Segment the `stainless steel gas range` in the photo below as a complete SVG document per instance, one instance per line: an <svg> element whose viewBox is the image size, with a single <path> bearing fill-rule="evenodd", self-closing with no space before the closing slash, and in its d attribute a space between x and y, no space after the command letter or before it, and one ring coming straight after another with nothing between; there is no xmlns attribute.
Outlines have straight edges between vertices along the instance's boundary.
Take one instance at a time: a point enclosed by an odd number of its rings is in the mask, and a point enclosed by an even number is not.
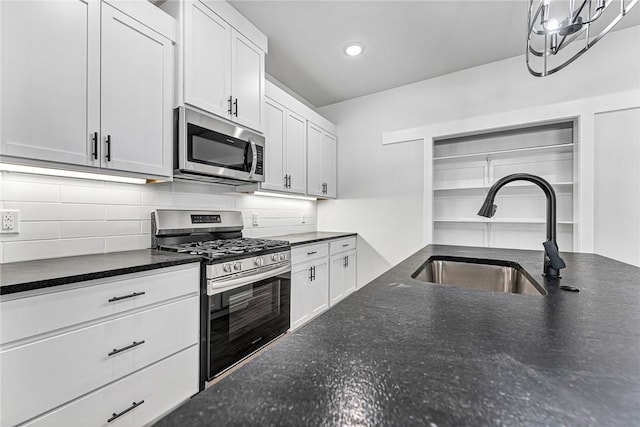
<svg viewBox="0 0 640 427"><path fill-rule="evenodd" d="M201 311L201 389L206 381L211 380L287 331L290 325L291 264L289 243L285 241L247 238L242 238L243 220L239 211L196 211L159 209L152 212L152 248L202 255Z"/></svg>

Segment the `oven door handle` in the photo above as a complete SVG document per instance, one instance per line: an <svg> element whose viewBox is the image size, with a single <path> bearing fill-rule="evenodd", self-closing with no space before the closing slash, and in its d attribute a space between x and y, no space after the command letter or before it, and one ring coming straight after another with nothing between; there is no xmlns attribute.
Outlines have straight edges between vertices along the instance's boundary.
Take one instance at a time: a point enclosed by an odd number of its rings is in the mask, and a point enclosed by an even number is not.
<svg viewBox="0 0 640 427"><path fill-rule="evenodd" d="M249 175L249 178L252 178L255 173L257 166L257 148L255 143L250 136L248 140L249 142L251 147L252 155L252 163Z"/></svg>
<svg viewBox="0 0 640 427"><path fill-rule="evenodd" d="M211 279L207 280L207 291L208 295L218 294L239 287L254 283L264 279L277 276L283 273L290 272L291 268L290 262L285 265L274 269L272 269L247 276L239 277L226 280L213 280Z"/></svg>

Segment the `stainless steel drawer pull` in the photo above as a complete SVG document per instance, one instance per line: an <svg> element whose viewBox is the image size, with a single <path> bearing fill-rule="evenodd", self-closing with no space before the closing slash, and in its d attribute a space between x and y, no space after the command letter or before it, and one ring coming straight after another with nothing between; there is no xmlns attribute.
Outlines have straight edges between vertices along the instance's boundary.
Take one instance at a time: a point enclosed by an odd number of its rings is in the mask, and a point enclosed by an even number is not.
<svg viewBox="0 0 640 427"><path fill-rule="evenodd" d="M317 251L313 251L311 252L307 252L307 255L312 255L317 253Z"/></svg>
<svg viewBox="0 0 640 427"><path fill-rule="evenodd" d="M134 341L132 344L119 349L113 349L109 354L108 352L108 356L112 356L119 353L138 346L145 343L145 340L143 340L138 342Z"/></svg>
<svg viewBox="0 0 640 427"><path fill-rule="evenodd" d="M109 423L113 421L141 405L146 401L142 400L140 402L136 402L134 401L130 407L119 413L113 413L111 418L107 419L107 423Z"/></svg>
<svg viewBox="0 0 640 427"><path fill-rule="evenodd" d="M109 302L113 302L122 300L139 296L144 295L145 295L146 292L142 291L144 292L134 292L131 294L123 296L110 298L108 301Z"/></svg>
<svg viewBox="0 0 640 427"><path fill-rule="evenodd" d="M342 247L347 247L351 245L348 244L342 244Z"/></svg>

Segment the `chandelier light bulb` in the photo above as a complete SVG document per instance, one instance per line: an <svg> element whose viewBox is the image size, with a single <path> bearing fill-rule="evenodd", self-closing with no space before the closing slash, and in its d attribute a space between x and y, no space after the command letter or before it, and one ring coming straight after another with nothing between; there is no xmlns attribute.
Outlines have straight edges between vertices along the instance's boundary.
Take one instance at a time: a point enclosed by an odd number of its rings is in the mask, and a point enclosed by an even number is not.
<svg viewBox="0 0 640 427"><path fill-rule="evenodd" d="M547 21L546 21L544 25L545 29L548 33L552 33L557 31L559 28L559 24L557 20L557 19L552 18Z"/></svg>

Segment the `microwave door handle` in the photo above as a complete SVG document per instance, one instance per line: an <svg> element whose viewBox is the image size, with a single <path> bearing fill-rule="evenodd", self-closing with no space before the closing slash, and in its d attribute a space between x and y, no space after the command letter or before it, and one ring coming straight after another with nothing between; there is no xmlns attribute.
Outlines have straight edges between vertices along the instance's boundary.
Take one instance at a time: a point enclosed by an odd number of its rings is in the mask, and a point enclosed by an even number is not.
<svg viewBox="0 0 640 427"><path fill-rule="evenodd" d="M249 137L249 142L251 146L252 156L252 164L251 169L249 174L249 178L253 177L255 173L257 165L257 150L255 142L250 138Z"/></svg>

